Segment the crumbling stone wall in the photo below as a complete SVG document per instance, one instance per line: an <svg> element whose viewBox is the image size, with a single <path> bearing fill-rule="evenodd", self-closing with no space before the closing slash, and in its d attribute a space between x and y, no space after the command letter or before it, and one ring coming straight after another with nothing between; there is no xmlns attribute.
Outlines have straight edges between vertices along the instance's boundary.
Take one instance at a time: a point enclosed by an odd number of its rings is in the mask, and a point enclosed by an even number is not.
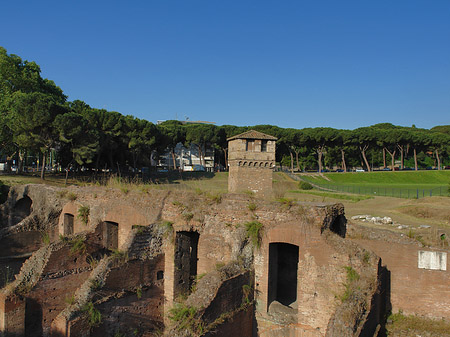
<svg viewBox="0 0 450 337"><path fill-rule="evenodd" d="M392 306L392 312L396 313L401 310L404 314L411 315L415 314L436 319L446 318L450 317L450 289L448 286L450 283L450 267L445 270L430 270L418 268L418 252L422 250L437 251L447 252L450 256L450 249L428 248L421 247L420 243L405 239L399 239L392 235L379 235L377 230L371 230L372 234L367 236L367 239L356 239L355 241L362 246L373 251L376 254L381 257L383 265L390 271L390 299Z"/></svg>
<svg viewBox="0 0 450 337"><path fill-rule="evenodd" d="M57 189L48 186L31 184L29 185L23 185L15 186L9 189L8 198L5 203L0 205L0 223L3 227L0 231L0 238L11 233L32 230L51 230L56 224L55 219L59 216L63 201L57 194Z"/></svg>
<svg viewBox="0 0 450 337"><path fill-rule="evenodd" d="M130 261L122 271L114 269L113 256L104 257L85 281L79 280L76 292L76 303L65 308L54 308L60 314L46 313L47 321L53 319L52 329L55 336L76 336L89 333L90 328L86 323L82 309L86 303L93 302L106 318L104 325L97 328L98 333L111 333L115 329L132 322L131 314L151 318L155 328L168 323L168 311L173 305L176 297L175 280L175 240L177 232L198 232L197 275L204 274L208 277L225 265L235 263L245 270L254 270L255 310L257 333L261 336L275 336L273 331L285 331L299 335L325 336L329 322L339 305L334 297L345 290L346 272L344 266L350 266L359 271L361 256L353 257L354 251L345 245L345 218L342 205L305 205L295 204L285 205L253 198L247 195L229 194L219 199L204 195L186 192L148 191L131 191L126 194L116 190L91 187L86 189L72 188L77 197L75 201L67 201L59 220L59 226L64 221L63 213L74 214L74 232L91 231L90 239L102 248L102 233L99 225L105 221L116 222L119 227L119 251L128 252ZM287 315L276 310L268 313L268 301L269 247L271 243L285 243L297 246L299 251L298 270L297 300ZM219 312L226 297L221 298L220 305L213 301L216 291L208 288L206 283L198 282L197 287L204 283L204 293L205 312ZM87 225L75 223L78 219L76 215L80 205L88 206L90 211ZM262 228L255 239L247 230L247 225L252 222L260 224ZM112 323L119 313L131 305L132 309L121 324ZM47 280L38 278L45 275L44 267L37 269L36 289ZM242 321L248 316L239 313L238 325L248 327L254 323ZM155 259L159 255L159 262L139 263L136 259ZM136 290L142 281L142 297L138 300ZM339 240L338 246L328 238L327 233ZM91 283L100 280L99 289L93 289ZM152 304L153 312L143 308L145 303ZM128 283L122 280L124 273L131 276ZM45 262L50 255L42 253L41 257ZM136 251L137 244L146 247ZM236 304L234 295L230 302ZM105 255L113 253L105 249ZM338 235L331 233L329 229L334 230ZM146 280L142 275L151 275ZM232 291L238 293L239 286ZM197 296L196 303L202 302ZM229 328L232 321L227 321Z"/></svg>
<svg viewBox="0 0 450 337"><path fill-rule="evenodd" d="M96 306L102 315L102 321L101 325L92 329L91 336L112 336L115 334L133 335L140 336L143 332L150 333L155 333L164 329L163 319L164 307L164 280L158 277L158 271L164 270L164 259L161 255L153 259L141 261L139 260L132 260L127 262L112 269L108 274L104 285L101 290L104 299Z"/></svg>

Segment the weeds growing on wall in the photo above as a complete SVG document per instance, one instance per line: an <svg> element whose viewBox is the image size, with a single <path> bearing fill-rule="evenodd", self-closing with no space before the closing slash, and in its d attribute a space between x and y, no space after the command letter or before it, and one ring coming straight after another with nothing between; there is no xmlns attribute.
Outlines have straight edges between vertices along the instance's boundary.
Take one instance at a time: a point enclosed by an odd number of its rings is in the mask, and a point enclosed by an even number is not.
<svg viewBox="0 0 450 337"><path fill-rule="evenodd" d="M65 303L69 305L71 305L75 304L75 295L73 294L70 296L65 298Z"/></svg>
<svg viewBox="0 0 450 337"><path fill-rule="evenodd" d="M44 245L49 245L50 243L50 237L48 233L46 232L42 232L41 237L42 241Z"/></svg>
<svg viewBox="0 0 450 337"><path fill-rule="evenodd" d="M142 286L140 286L136 288L136 295L138 299L141 299L142 295Z"/></svg>
<svg viewBox="0 0 450 337"><path fill-rule="evenodd" d="M97 326L101 323L102 319L102 317L100 311L93 306L95 305L91 302L89 302L82 308L82 312L84 312L87 318L87 323L88 321L89 326L93 327Z"/></svg>
<svg viewBox="0 0 450 337"><path fill-rule="evenodd" d="M128 253L117 249L113 249L111 254L112 258L121 265L127 262L128 260Z"/></svg>
<svg viewBox="0 0 450 337"><path fill-rule="evenodd" d="M243 294L243 298L242 305L245 306L249 305L253 302L252 301L250 296L252 291L252 287L249 285L246 284L242 286Z"/></svg>
<svg viewBox="0 0 450 337"><path fill-rule="evenodd" d="M251 240L253 246L259 249L261 244L261 234L263 226L264 225L257 221L252 221L245 224L246 232L246 238Z"/></svg>
<svg viewBox="0 0 450 337"><path fill-rule="evenodd" d="M96 269L94 268L98 265L99 261L95 259L95 258L90 255L88 255L86 259L87 263L89 264L92 269Z"/></svg>
<svg viewBox="0 0 450 337"><path fill-rule="evenodd" d="M102 285L102 284L101 280L100 280L96 278L95 278L91 280L90 281L90 286L91 290L95 291L96 290L100 289Z"/></svg>
<svg viewBox="0 0 450 337"><path fill-rule="evenodd" d="M163 237L173 239L174 237L174 235L173 222L169 221L163 221L160 225L161 228L163 233Z"/></svg>
<svg viewBox="0 0 450 337"><path fill-rule="evenodd" d="M360 275L350 266L345 266L346 271L347 275L346 283L344 284L345 288L345 290L343 294L339 297L342 302L347 301L350 297L354 289L354 283L360 279Z"/></svg>
<svg viewBox="0 0 450 337"><path fill-rule="evenodd" d="M295 206L295 201L291 199L285 198L280 198L276 200L282 205L288 209L290 209L294 204Z"/></svg>
<svg viewBox="0 0 450 337"><path fill-rule="evenodd" d="M67 199L71 201L75 201L77 199L77 195L75 193L71 192L67 194Z"/></svg>
<svg viewBox="0 0 450 337"><path fill-rule="evenodd" d="M204 324L200 320L196 318L197 313L197 309L195 307L186 305L185 303L176 303L173 308L169 309L169 319L175 323L178 331L186 330L195 335L199 335L203 334L204 330Z"/></svg>
<svg viewBox="0 0 450 337"><path fill-rule="evenodd" d="M87 248L85 242L85 238L81 237L80 237L72 240L70 243L71 248L70 249L70 253L71 255L76 254L81 255L86 253Z"/></svg>
<svg viewBox="0 0 450 337"><path fill-rule="evenodd" d="M185 212L187 213L183 213L182 216L184 220L188 222L193 219L194 215L194 214L190 212Z"/></svg>
<svg viewBox="0 0 450 337"><path fill-rule="evenodd" d="M84 225L87 225L89 220L90 210L89 206L80 206L78 210L78 217Z"/></svg>
<svg viewBox="0 0 450 337"><path fill-rule="evenodd" d="M450 331L450 321L442 319L440 320L414 315L404 315L401 310L397 313L393 314L388 317L388 323L386 326L389 336L420 336L418 335L427 336L448 336L448 332Z"/></svg>
<svg viewBox="0 0 450 337"><path fill-rule="evenodd" d="M250 211L254 212L257 208L257 205L254 203L252 202L248 204L247 207Z"/></svg>
<svg viewBox="0 0 450 337"><path fill-rule="evenodd" d="M69 241L68 237L65 236L61 234L59 234L59 238L61 242L67 242Z"/></svg>

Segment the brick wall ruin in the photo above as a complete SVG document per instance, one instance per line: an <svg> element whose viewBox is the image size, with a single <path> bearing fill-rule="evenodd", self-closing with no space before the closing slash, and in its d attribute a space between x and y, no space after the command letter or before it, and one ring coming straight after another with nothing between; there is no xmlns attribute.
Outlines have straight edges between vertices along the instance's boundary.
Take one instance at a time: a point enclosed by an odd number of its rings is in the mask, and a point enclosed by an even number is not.
<svg viewBox="0 0 450 337"><path fill-rule="evenodd" d="M339 204L283 204L253 198L247 195L227 194L220 200L196 193L152 190L127 192L97 187L71 188L77 200L65 200L55 227L62 236L33 254L24 266L17 280L0 291L0 330L6 335L23 334L33 336L27 322L34 322L34 331L53 336L101 336L119 333L149 336L165 331L166 335L177 336L180 322L173 320L173 308L182 305L194 308L195 316L187 329L206 332L209 328L225 336L227 331L245 331L245 336L332 336L369 335L379 329L386 305L377 286L382 280L384 271L377 256L346 239L346 224L343 206ZM358 286L363 290L354 298L345 298L346 290L351 288L348 278L349 269L360 276ZM76 256L70 253L71 247L81 237L86 250ZM114 238L104 224L117 228L117 247L104 237ZM81 206L89 209L88 221L84 223L78 215ZM25 309L25 303L32 303L35 309L32 314ZM101 322L89 321L96 312L101 316ZM248 229L252 226L260 227L254 237Z"/></svg>

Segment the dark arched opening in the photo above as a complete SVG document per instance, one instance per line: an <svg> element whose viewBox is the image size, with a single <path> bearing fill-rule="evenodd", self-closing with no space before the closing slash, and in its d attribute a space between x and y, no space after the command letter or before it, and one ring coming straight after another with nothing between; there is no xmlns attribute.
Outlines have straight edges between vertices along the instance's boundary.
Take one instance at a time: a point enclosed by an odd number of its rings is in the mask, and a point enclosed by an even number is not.
<svg viewBox="0 0 450 337"><path fill-rule="evenodd" d="M175 253L174 262L175 266L174 279L174 299L180 295L189 294L197 274L198 247L199 233L188 231L181 231L176 233L175 246Z"/></svg>
<svg viewBox="0 0 450 337"><path fill-rule="evenodd" d="M69 213L64 213L63 224L63 232L65 236L70 235L72 235L74 232L74 215Z"/></svg>
<svg viewBox="0 0 450 337"><path fill-rule="evenodd" d="M298 272L299 250L299 246L286 243L270 243L269 248L269 264L268 287L268 308L273 301L277 301L283 305L288 306L297 300L297 284Z"/></svg>
<svg viewBox="0 0 450 337"><path fill-rule="evenodd" d="M113 250L118 249L118 223L115 222L105 221L103 223L103 243L104 247L110 250Z"/></svg>
<svg viewBox="0 0 450 337"><path fill-rule="evenodd" d="M342 215L338 215L331 224L330 226L330 230L335 233L344 238L346 234L346 224L347 222L345 216L341 214Z"/></svg>

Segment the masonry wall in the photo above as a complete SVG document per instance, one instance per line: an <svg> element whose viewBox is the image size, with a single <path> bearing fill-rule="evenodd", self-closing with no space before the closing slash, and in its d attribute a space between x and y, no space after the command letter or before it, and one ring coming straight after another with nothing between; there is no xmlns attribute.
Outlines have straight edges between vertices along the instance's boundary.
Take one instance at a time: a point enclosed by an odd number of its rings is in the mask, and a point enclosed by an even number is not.
<svg viewBox="0 0 450 337"><path fill-rule="evenodd" d="M117 333L125 335L133 335L135 332L138 336L141 332L152 333L163 330L164 296L164 279L158 279L158 271L164 270L164 256L159 256L153 259L141 261L139 260L133 260L123 265L118 266L112 269L109 274L101 291L107 298L109 294L111 299L95 307L102 313L102 324L92 330L91 336L112 336Z"/></svg>
<svg viewBox="0 0 450 337"><path fill-rule="evenodd" d="M257 311L256 316L258 324L258 336L273 336L273 331L280 330L280 336L284 334L295 336L324 336L329 320L336 308L335 295L342 292L345 281L345 275L343 266L349 264L348 256L337 251L326 243L320 232L320 227L313 226L314 219L310 219L313 224L285 222L267 231L263 238L261 249L255 257L256 289L257 297ZM299 251L297 295L297 301L291 305L297 312L293 318L286 324L281 317L268 313L268 301L269 243L288 243L299 247ZM286 330L286 325L290 326L292 330Z"/></svg>
<svg viewBox="0 0 450 337"><path fill-rule="evenodd" d="M78 253L72 253L69 246L65 246L60 249L52 253L36 286L26 294L25 336L40 336L50 330L51 323L56 317L67 305L67 303L78 288L88 277L92 269L87 260L87 255L97 250L97 247L87 248L87 252L82 254Z"/></svg>
<svg viewBox="0 0 450 337"><path fill-rule="evenodd" d="M355 240L362 246L372 250L376 254L381 257L383 263L390 272L391 284L390 283L392 311L395 312L402 310L404 314L412 315L416 314L438 319L450 317L450 269L447 264L447 271L420 269L418 267L418 252L423 250L428 251L441 251L441 250L422 248L415 243L396 243L380 240L373 239L369 240Z"/></svg>
<svg viewBox="0 0 450 337"><path fill-rule="evenodd" d="M228 188L229 192L243 192L250 191L255 193L264 195L265 194L269 195L272 190L272 177L273 173L271 168L260 167L256 166L251 167L247 166L229 166L229 175Z"/></svg>

